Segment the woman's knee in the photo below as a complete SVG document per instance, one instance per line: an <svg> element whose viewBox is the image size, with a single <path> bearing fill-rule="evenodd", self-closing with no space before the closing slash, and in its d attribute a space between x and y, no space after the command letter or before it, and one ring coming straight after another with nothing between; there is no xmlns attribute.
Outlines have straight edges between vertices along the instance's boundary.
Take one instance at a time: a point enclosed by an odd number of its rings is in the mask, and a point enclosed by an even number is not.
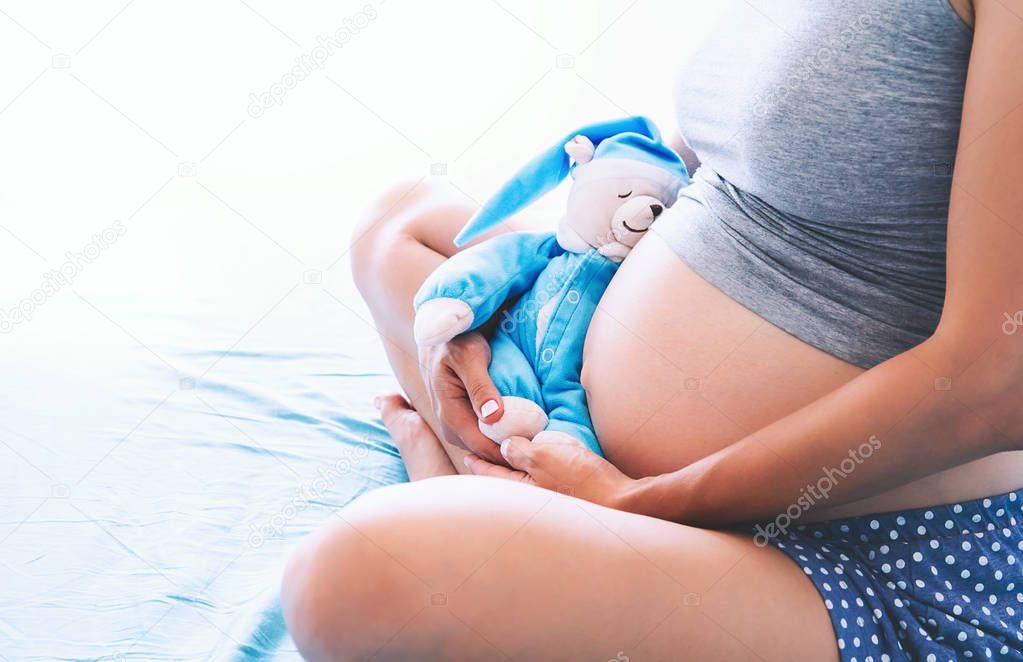
<svg viewBox="0 0 1023 662"><path fill-rule="evenodd" d="M301 543L290 558L282 580L282 605L286 622L298 648L307 659L358 659L369 655L385 644L392 648L400 644L392 641L395 631L431 604L463 576L468 562L478 555L453 542L457 530L463 538L467 527L488 518L486 498L474 503L468 494L473 478L448 477L380 489L363 496L339 512L339 519ZM445 637L444 632L420 632L419 636ZM454 497L459 503L446 507Z"/></svg>
<svg viewBox="0 0 1023 662"><path fill-rule="evenodd" d="M415 215L410 211L420 204L425 196L429 195L433 185L422 180L399 181L389 187L377 196L357 222L350 238L349 249L351 256L353 273L357 283L364 277L375 274L377 259L386 257L388 246L394 244L394 240L406 235L414 221Z"/></svg>
<svg viewBox="0 0 1023 662"><path fill-rule="evenodd" d="M301 543L291 556L284 572L281 593L284 616L295 643L306 659L360 659L367 656L387 639L387 633L381 630L387 624L400 623L407 606L421 601L416 579L389 555L386 541L378 542L382 529L393 525L388 509L381 509L375 518L363 514L349 521L349 509L361 509L364 497L339 513L340 517Z"/></svg>

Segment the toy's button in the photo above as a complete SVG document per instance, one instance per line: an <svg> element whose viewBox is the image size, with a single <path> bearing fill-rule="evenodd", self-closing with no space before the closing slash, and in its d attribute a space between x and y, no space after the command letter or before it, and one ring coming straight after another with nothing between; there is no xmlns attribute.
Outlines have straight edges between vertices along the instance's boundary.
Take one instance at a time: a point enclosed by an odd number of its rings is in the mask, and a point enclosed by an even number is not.
<svg viewBox="0 0 1023 662"><path fill-rule="evenodd" d="M542 352L541 357L543 361L548 363L554 360L554 350L551 348L547 348Z"/></svg>
<svg viewBox="0 0 1023 662"><path fill-rule="evenodd" d="M567 300L572 304L578 303L580 299L580 294L577 290L573 289L569 290L566 296Z"/></svg>

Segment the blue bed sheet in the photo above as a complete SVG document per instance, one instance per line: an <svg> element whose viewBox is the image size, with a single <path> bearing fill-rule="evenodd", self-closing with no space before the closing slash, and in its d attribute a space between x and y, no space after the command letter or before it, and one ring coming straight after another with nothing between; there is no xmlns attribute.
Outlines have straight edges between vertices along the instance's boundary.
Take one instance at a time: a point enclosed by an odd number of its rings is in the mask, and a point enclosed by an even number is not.
<svg viewBox="0 0 1023 662"><path fill-rule="evenodd" d="M264 301L244 310L165 313L174 306L87 299L71 294L50 303L27 325L1 339L5 372L0 421L0 660L298 660L278 609L278 577L288 550L304 535L330 519L338 508L369 489L408 480L399 457L371 405L372 395L396 387L365 315L321 292L298 289L268 311Z"/></svg>

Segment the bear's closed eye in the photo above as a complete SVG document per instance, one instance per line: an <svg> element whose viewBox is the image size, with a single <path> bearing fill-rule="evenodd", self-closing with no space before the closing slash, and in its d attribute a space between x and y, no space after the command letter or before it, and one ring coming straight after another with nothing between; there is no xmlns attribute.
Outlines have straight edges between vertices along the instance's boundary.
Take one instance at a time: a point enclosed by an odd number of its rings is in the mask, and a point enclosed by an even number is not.
<svg viewBox="0 0 1023 662"><path fill-rule="evenodd" d="M621 194L616 197L618 197L622 199L629 197L632 193L633 192L631 189L630 191L624 194Z"/></svg>

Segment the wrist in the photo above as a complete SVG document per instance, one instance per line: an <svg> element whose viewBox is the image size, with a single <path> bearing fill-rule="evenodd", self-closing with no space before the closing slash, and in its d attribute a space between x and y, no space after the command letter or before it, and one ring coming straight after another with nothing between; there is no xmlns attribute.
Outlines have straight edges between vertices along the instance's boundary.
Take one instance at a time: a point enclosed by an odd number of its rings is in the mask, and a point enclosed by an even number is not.
<svg viewBox="0 0 1023 662"><path fill-rule="evenodd" d="M618 509L634 513L672 521L680 521L686 498L680 485L672 480L673 474L660 474L631 480L619 499Z"/></svg>

